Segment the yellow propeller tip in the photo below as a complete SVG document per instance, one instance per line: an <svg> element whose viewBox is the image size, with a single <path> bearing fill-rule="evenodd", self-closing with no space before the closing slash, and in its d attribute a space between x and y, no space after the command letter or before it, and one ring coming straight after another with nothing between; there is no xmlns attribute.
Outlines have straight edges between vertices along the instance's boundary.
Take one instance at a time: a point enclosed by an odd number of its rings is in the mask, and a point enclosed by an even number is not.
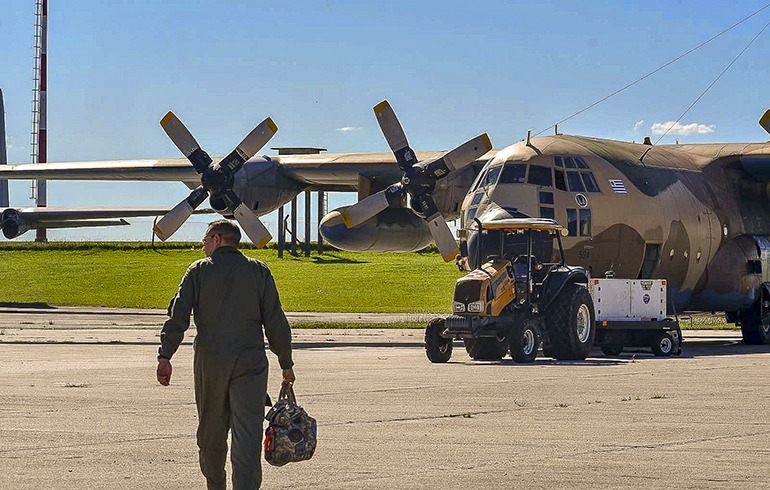
<svg viewBox="0 0 770 490"><path fill-rule="evenodd" d="M347 228L352 228L353 224L347 212L343 211L340 212L340 213L343 220Z"/></svg>
<svg viewBox="0 0 770 490"><path fill-rule="evenodd" d="M444 261L447 262L453 261L459 254L459 250L457 250L447 255L443 256Z"/></svg>
<svg viewBox="0 0 770 490"><path fill-rule="evenodd" d="M482 139L488 151L492 149L493 147L490 139L487 133L485 133L482 135Z"/></svg>
<svg viewBox="0 0 770 490"><path fill-rule="evenodd" d="M269 243L269 242L272 238L272 236L268 233L266 237L262 239L259 243L258 243L254 245L258 248L262 248Z"/></svg>
<svg viewBox="0 0 770 490"><path fill-rule="evenodd" d="M165 235L158 226L154 226L153 229L153 230L155 234L161 241L165 241L168 237L165 236Z"/></svg>
<svg viewBox="0 0 770 490"><path fill-rule="evenodd" d="M375 113L379 113L386 109L388 106L389 108L389 102L386 100L384 100L373 107L375 108L373 109Z"/></svg>
<svg viewBox="0 0 770 490"><path fill-rule="evenodd" d="M170 121L172 119L176 116L174 114L171 110L161 119L160 124L163 126L167 125Z"/></svg>
<svg viewBox="0 0 770 490"><path fill-rule="evenodd" d="M273 133L276 133L278 129L276 123L275 125L274 121L269 117L265 119L266 124L269 126Z"/></svg>

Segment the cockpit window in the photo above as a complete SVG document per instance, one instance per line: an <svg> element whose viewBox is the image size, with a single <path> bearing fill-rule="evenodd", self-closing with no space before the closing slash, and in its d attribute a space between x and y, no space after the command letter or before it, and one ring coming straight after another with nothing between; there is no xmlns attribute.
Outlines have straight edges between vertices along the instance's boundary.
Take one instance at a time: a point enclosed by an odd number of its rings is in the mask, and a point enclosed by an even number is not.
<svg viewBox="0 0 770 490"><path fill-rule="evenodd" d="M504 168L500 177L499 184L517 183L525 183L526 164L506 164Z"/></svg>
<svg viewBox="0 0 770 490"><path fill-rule="evenodd" d="M563 162L562 157L556 156L555 158L554 156L555 166L558 167L562 167L564 166Z"/></svg>
<svg viewBox="0 0 770 490"><path fill-rule="evenodd" d="M565 176L565 171L561 169L555 169L555 187L560 190L567 191Z"/></svg>
<svg viewBox="0 0 770 490"><path fill-rule="evenodd" d="M579 173L575 171L567 171L567 178L569 189L569 191L574 192L585 192L585 187Z"/></svg>
<svg viewBox="0 0 770 490"><path fill-rule="evenodd" d="M565 167L568 168L576 168L577 166L573 158L571 157L564 157Z"/></svg>
<svg viewBox="0 0 770 490"><path fill-rule="evenodd" d="M481 187L486 187L495 184L502 170L502 166L498 164L498 166L490 168L485 176L482 180Z"/></svg>
<svg viewBox="0 0 770 490"><path fill-rule="evenodd" d="M585 161L580 157L575 157L575 160L578 168L587 169L589 168Z"/></svg>
<svg viewBox="0 0 770 490"><path fill-rule="evenodd" d="M486 175L488 171L488 166L493 160L494 159L490 159L484 166L477 176L475 180L471 186L470 191L471 192L475 191L478 187Z"/></svg>
<svg viewBox="0 0 770 490"><path fill-rule="evenodd" d="M479 204L482 199L484 195L483 192L479 192L475 194L472 200L471 205L475 205Z"/></svg>
<svg viewBox="0 0 770 490"><path fill-rule="evenodd" d="M528 177L528 183L533 184L549 187L553 187L552 178L552 171L550 167L548 167L532 164L534 165L530 165Z"/></svg>
<svg viewBox="0 0 770 490"><path fill-rule="evenodd" d="M590 192L600 192L597 181L591 172L581 172L582 177L587 191Z"/></svg>

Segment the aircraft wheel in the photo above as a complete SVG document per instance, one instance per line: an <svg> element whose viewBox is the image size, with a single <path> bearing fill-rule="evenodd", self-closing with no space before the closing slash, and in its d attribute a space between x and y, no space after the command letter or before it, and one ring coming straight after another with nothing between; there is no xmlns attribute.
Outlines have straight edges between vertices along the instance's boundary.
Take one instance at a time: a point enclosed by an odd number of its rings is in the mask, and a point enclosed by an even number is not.
<svg viewBox="0 0 770 490"><path fill-rule="evenodd" d="M763 322L760 313L760 305L757 303L740 312L741 327L744 344L757 345L766 344L770 343L770 323Z"/></svg>
<svg viewBox="0 0 770 490"><path fill-rule="evenodd" d="M602 351L606 356L613 357L617 356L622 353L624 346L622 345L603 345L601 348Z"/></svg>
<svg viewBox="0 0 770 490"><path fill-rule="evenodd" d="M673 337L667 332L660 332L655 336L655 340L651 346L652 352L657 356L669 356L674 353L676 343Z"/></svg>
<svg viewBox="0 0 770 490"><path fill-rule="evenodd" d="M514 362L519 363L532 363L536 359L538 347L540 342L537 330L532 324L526 324L522 325L517 325L511 328L511 331L508 337L510 353Z"/></svg>
<svg viewBox="0 0 770 490"><path fill-rule="evenodd" d="M478 337L480 338L463 339L466 350L470 357L476 360L500 360L506 355L508 348L507 338L487 337Z"/></svg>
<svg viewBox="0 0 770 490"><path fill-rule="evenodd" d="M445 363L451 358L453 346L453 340L450 338L445 338L441 336L445 328L445 318L434 318L429 322L425 332L425 348L426 354L429 360L434 363Z"/></svg>
<svg viewBox="0 0 770 490"><path fill-rule="evenodd" d="M586 287L575 284L566 286L551 305L547 314L547 324L553 357L560 360L584 360L588 356L593 345L595 334L595 317L592 298Z"/></svg>

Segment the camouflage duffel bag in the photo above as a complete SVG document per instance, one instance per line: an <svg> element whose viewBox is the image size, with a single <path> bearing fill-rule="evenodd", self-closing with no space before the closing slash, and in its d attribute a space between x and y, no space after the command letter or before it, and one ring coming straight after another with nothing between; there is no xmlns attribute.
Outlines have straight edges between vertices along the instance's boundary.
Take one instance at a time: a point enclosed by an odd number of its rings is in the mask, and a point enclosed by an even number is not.
<svg viewBox="0 0 770 490"><path fill-rule="evenodd" d="M291 384L283 384L278 400L265 417L268 422L268 426L265 432L264 447L265 458L268 463L274 466L282 466L290 462L296 462L310 459L313 455L316 447L317 428L315 419L309 416L303 408L297 405L295 395Z"/></svg>

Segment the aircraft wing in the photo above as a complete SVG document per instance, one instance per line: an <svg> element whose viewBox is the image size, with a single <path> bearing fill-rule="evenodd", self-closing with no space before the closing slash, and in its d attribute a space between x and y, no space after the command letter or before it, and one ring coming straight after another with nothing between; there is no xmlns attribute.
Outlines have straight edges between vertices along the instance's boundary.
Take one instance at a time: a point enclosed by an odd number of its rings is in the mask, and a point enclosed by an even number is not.
<svg viewBox="0 0 770 490"><path fill-rule="evenodd" d="M175 158L173 159L154 159L72 162L25 164L11 164L0 166L0 179L77 180L119 180L142 181L183 181L198 182L199 176L186 158Z"/></svg>
<svg viewBox="0 0 770 490"><path fill-rule="evenodd" d="M180 158L150 159L27 164L12 164L0 166L0 179L81 180L134 181L176 181L198 186L200 177L187 159ZM276 165L286 176L320 190L357 190L359 176L401 175L393 153L342 153L268 156L254 157L248 163L259 165ZM416 152L419 161L441 157L445 152L441 151ZM496 154L498 150L492 150L476 161L483 164Z"/></svg>
<svg viewBox="0 0 770 490"><path fill-rule="evenodd" d="M83 208L39 207L37 208L0 208L0 216L2 231L6 238L14 238L30 230L40 228L69 228L115 226L130 224L122 218L150 216L161 216L169 211L165 208L130 207L120 208ZM211 208L196 210L196 214L202 214L215 213Z"/></svg>

